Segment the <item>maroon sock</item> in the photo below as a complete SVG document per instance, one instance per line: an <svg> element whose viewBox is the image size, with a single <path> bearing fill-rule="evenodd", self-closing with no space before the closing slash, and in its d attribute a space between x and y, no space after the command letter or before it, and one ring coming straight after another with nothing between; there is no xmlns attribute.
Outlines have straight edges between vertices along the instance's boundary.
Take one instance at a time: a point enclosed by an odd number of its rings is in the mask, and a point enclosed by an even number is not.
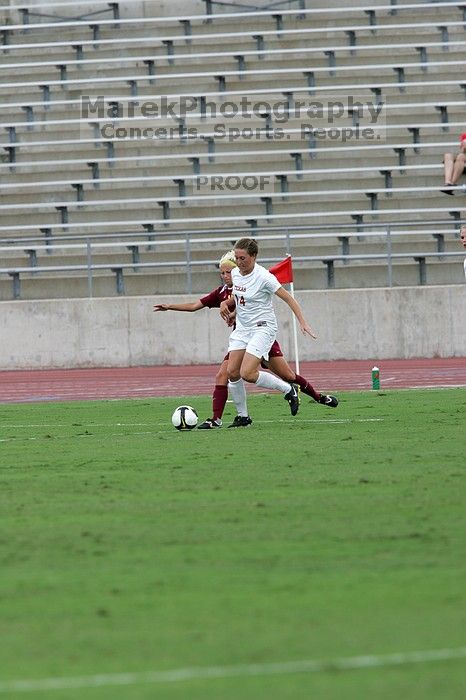
<svg viewBox="0 0 466 700"><path fill-rule="evenodd" d="M311 384L304 378L296 373L295 383L297 383L303 393L310 396L317 402L319 402L320 396L320 392L317 392Z"/></svg>
<svg viewBox="0 0 466 700"><path fill-rule="evenodd" d="M228 396L228 390L227 386L223 385L215 385L215 386L212 398L213 416L214 420L222 418L223 413Z"/></svg>

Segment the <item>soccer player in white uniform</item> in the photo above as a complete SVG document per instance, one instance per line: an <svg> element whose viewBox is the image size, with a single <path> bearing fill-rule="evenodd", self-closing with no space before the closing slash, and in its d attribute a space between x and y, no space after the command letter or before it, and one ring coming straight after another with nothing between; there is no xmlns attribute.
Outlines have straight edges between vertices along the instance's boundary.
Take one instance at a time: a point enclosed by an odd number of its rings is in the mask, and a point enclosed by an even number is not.
<svg viewBox="0 0 466 700"><path fill-rule="evenodd" d="M272 302L274 294L287 303L295 315L303 333L315 338L314 332L305 319L298 303L281 285L274 275L256 263L258 245L254 239L242 238L236 242L234 249L237 268L232 269L233 298L220 304L221 314L225 321L230 322L232 308L236 307L236 327L230 335L228 370L230 392L237 409L237 415L231 427L244 427L252 423L246 409L246 393L242 379L263 388L281 391L289 404L292 415L296 415L299 408L299 396L296 386L288 383L276 376L259 370L262 357L268 358L268 352L276 337L278 326Z"/></svg>

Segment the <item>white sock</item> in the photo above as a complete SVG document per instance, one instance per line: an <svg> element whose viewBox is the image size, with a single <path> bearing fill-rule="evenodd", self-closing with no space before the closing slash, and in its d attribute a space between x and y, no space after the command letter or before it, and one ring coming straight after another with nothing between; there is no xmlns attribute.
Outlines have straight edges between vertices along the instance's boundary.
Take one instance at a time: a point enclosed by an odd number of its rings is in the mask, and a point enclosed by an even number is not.
<svg viewBox="0 0 466 700"><path fill-rule="evenodd" d="M264 388L273 389L280 391L284 394L287 394L291 389L291 385L274 375L270 373L259 371L259 375L257 381L255 382L256 386L259 386Z"/></svg>
<svg viewBox="0 0 466 700"><path fill-rule="evenodd" d="M235 382L229 381L228 384L228 388L235 404L238 415L248 417L247 401L246 392L243 380L241 378Z"/></svg>

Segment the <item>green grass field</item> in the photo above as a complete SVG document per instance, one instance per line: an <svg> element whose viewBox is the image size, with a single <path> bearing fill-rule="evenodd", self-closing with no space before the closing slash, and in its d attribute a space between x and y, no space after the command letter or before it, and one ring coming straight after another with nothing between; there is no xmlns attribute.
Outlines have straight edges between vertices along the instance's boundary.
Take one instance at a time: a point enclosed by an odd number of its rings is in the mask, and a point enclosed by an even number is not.
<svg viewBox="0 0 466 700"><path fill-rule="evenodd" d="M178 433L170 425L171 411L181 402L195 406L202 420L211 414L209 397L0 406L0 625L0 697L46 700L254 700L425 700L456 700L465 696L466 659L339 671L330 668L311 673L270 673L168 682L130 682L126 685L23 691L6 681L273 663L466 647L466 470L465 389L341 393L341 405L334 411L304 399L299 415L292 420L280 395L251 395L250 409L255 425L246 429ZM226 421L234 415L228 403Z"/></svg>

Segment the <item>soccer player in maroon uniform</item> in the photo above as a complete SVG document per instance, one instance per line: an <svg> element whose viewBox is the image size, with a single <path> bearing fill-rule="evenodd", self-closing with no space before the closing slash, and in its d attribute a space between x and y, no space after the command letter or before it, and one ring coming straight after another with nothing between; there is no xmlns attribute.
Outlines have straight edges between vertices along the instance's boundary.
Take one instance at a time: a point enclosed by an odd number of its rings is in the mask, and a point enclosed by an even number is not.
<svg viewBox="0 0 466 700"><path fill-rule="evenodd" d="M232 289L231 270L237 265L232 251L221 258L219 269L223 284L213 290L208 294L196 301L176 304L155 304L153 311L175 311L194 312L204 308L220 308L221 302L230 298ZM293 371L286 361L281 350L279 343L275 341L270 348L268 361L262 360L262 366L270 370L285 381L297 384L302 392L312 397L318 403L332 407L336 407L339 403L336 397L317 392L307 380ZM226 354L217 372L215 379L215 385L212 397L212 418L208 419L198 426L199 429L214 429L222 426L222 417L228 396L228 354Z"/></svg>

